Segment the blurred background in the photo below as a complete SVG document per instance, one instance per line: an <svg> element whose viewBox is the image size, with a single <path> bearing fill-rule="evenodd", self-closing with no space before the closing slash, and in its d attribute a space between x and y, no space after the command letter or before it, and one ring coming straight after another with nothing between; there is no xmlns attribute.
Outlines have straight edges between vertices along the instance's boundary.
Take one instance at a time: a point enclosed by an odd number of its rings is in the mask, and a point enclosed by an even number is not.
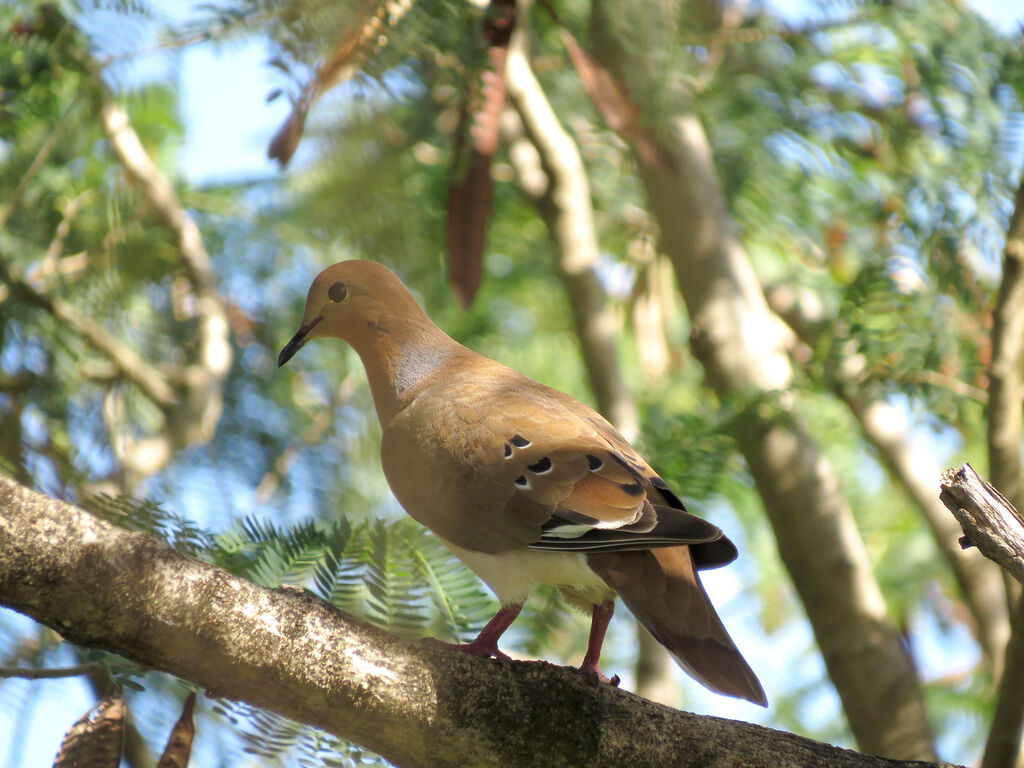
<svg viewBox="0 0 1024 768"><path fill-rule="evenodd" d="M372 258L396 269L441 327L462 343L597 407L618 425L694 510L716 522L740 546L740 561L703 579L726 624L768 691L768 710L710 694L678 671L622 610L614 620L602 667L634 691L684 709L756 722L867 751L977 765L988 740L1016 597L994 565L958 545L959 528L937 499L940 470L967 461L989 476L993 327L1005 244L1024 163L1024 7L948 0L833 2L460 3L441 0L241 0L211 4L125 0L44 4L11 0L0 12L0 470L29 485L268 585L298 584L400 634L470 639L497 607L490 594L396 506L378 466L379 430L359 360L345 345L323 342L279 371L274 360L297 326L309 281L324 266L346 258ZM53 759L65 731L117 680L132 712L126 766L152 766L191 686L103 653L76 648L18 614L0 610L0 667L63 667L94 661L107 672L56 680L0 680L0 765L41 765ZM350 744L238 704L200 697L194 765L377 764L381 760ZM588 622L542 591L504 640L517 656L579 664Z"/></svg>

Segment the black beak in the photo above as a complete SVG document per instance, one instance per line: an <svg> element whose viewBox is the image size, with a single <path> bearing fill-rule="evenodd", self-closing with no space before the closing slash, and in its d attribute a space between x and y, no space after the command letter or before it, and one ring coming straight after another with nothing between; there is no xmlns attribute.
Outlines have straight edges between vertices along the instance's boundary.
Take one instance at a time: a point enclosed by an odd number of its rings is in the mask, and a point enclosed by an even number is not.
<svg viewBox="0 0 1024 768"><path fill-rule="evenodd" d="M316 318L309 323L300 327L293 337L284 347L281 351L278 358L278 366L280 367L287 363L308 341L308 335L313 328L324 318L322 316Z"/></svg>

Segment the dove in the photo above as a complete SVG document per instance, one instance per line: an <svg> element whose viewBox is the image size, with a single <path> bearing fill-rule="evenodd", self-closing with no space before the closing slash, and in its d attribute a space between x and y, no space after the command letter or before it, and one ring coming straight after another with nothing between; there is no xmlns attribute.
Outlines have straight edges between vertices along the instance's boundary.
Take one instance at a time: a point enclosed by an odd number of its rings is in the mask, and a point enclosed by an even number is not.
<svg viewBox="0 0 1024 768"><path fill-rule="evenodd" d="M710 690L766 706L763 687L729 635L701 583L698 571L728 564L737 558L737 549L718 527L686 510L680 498L604 417L583 403L461 345L433 323L405 285L389 268L371 261L348 260L326 268L311 282L300 327L279 353L278 364L283 367L307 342L324 337L350 343L362 360L382 431L381 466L391 489L405 511L434 534L496 593L501 608L473 641L455 647L470 654L507 660L497 644L537 585L553 585L568 604L591 615L590 639L580 670L597 679L618 684L600 671L600 653L617 596L687 673Z"/></svg>

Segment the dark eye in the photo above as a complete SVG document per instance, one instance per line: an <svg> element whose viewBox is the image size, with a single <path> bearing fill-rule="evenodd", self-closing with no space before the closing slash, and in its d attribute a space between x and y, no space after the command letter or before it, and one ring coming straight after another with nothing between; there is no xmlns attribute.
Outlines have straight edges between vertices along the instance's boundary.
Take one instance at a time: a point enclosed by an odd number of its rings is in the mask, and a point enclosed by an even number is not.
<svg viewBox="0 0 1024 768"><path fill-rule="evenodd" d="M329 288L327 293L330 300L335 303L340 303L347 297L347 287L341 282L334 282Z"/></svg>

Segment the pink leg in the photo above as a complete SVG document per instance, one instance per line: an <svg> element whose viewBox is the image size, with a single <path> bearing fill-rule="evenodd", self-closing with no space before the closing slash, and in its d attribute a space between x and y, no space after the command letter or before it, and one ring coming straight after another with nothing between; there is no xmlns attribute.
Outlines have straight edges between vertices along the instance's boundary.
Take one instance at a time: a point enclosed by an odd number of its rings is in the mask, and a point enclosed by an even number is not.
<svg viewBox="0 0 1024 768"><path fill-rule="evenodd" d="M500 651L497 646L499 639L517 617L523 607L522 603L517 604L513 603L500 608L499 612L493 617L474 640L469 643L461 644L445 644L457 650L477 656L492 657L503 660L509 660L508 656Z"/></svg>
<svg viewBox="0 0 1024 768"><path fill-rule="evenodd" d="M592 621L587 650L583 662L580 667L581 671L613 686L619 686L619 676L613 675L611 679L602 674L598 665L605 635L615 607L614 600L610 600L599 606L595 605L592 612Z"/></svg>

